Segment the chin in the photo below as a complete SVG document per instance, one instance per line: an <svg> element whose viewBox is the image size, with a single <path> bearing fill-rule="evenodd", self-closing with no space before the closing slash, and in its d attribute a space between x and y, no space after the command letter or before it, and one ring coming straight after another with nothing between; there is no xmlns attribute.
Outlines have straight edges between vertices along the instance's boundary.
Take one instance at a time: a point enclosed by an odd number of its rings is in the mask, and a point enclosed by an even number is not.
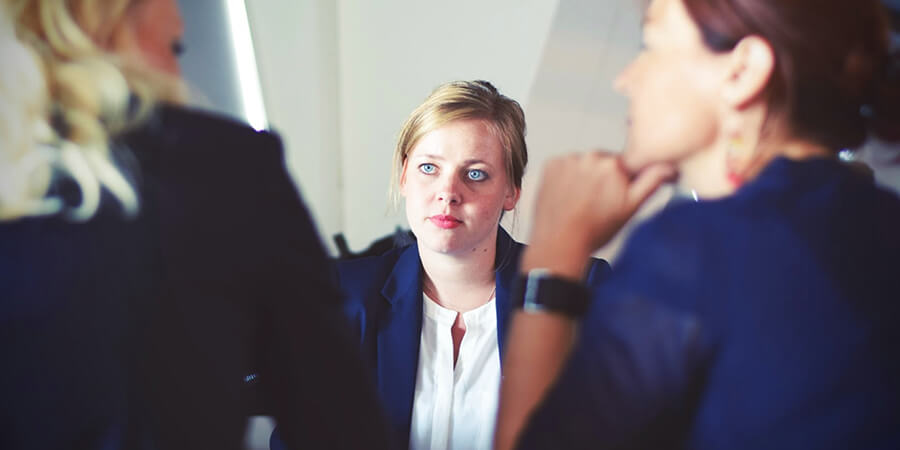
<svg viewBox="0 0 900 450"><path fill-rule="evenodd" d="M648 166L652 163L646 155L630 146L621 153L621 160L624 167L632 174L636 173Z"/></svg>
<svg viewBox="0 0 900 450"><path fill-rule="evenodd" d="M628 145L621 155L622 164L630 174L634 175L652 165L662 163L667 163L679 167L684 159L693 154L685 150L670 148L646 148L638 149L637 146Z"/></svg>
<svg viewBox="0 0 900 450"><path fill-rule="evenodd" d="M422 233L424 234L418 237L419 244L434 252L447 254L457 252L460 247L458 240L451 236L444 235L444 236L437 235L434 233Z"/></svg>

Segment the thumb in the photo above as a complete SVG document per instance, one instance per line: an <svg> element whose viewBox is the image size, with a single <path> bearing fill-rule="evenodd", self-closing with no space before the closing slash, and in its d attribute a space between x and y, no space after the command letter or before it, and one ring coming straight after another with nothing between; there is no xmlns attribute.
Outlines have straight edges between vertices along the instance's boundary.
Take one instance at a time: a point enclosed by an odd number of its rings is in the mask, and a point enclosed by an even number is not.
<svg viewBox="0 0 900 450"><path fill-rule="evenodd" d="M675 175L675 169L670 165L661 163L650 166L639 172L629 186L627 196L627 200L632 209L636 210L661 184Z"/></svg>

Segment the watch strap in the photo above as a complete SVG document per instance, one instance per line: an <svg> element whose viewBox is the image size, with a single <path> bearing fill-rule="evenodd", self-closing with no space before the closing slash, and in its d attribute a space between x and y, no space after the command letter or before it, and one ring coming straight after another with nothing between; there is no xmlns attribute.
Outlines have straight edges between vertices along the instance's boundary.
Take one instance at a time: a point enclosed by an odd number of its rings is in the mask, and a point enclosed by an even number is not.
<svg viewBox="0 0 900 450"><path fill-rule="evenodd" d="M534 269L525 274L521 274L517 280L513 293L518 305L526 312L546 312L562 314L571 318L579 318L585 315L589 307L590 297L588 290L583 283L552 275L547 269Z"/></svg>

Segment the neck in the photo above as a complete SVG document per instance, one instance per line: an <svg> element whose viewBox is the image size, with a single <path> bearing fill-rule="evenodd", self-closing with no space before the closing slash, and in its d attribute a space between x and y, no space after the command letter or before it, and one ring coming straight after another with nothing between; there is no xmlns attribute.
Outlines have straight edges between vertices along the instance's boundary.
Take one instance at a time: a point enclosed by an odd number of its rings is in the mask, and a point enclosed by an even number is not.
<svg viewBox="0 0 900 450"><path fill-rule="evenodd" d="M728 180L726 168L726 153L724 145L715 145L708 149L697 152L680 162L678 167L679 173L678 184L680 188L686 191L694 191L700 197L709 199L722 197L733 193L737 188Z"/></svg>
<svg viewBox="0 0 900 450"><path fill-rule="evenodd" d="M756 156L748 165L745 171L745 178L748 180L755 178L772 160L778 157L784 157L791 160L800 161L815 158L824 158L834 156L832 152L825 147L821 145L804 140L790 139L784 139L771 142L760 145Z"/></svg>
<svg viewBox="0 0 900 450"><path fill-rule="evenodd" d="M772 158L776 156L782 156L790 159L799 161L816 158L821 158L833 156L832 152L822 145L803 140L785 140L773 148L781 150L774 154Z"/></svg>
<svg viewBox="0 0 900 450"><path fill-rule="evenodd" d="M704 150L700 151L682 161L679 165L679 179L678 183L681 189L688 191L695 191L700 198L718 198L729 195L735 191L739 186L734 184L728 177L727 159L727 145L723 142ZM823 146L803 140L778 140L759 144L755 153L749 160L745 167L739 169L741 178L746 182L755 178L769 162L779 156L794 160L802 160L821 157L827 157L832 154Z"/></svg>
<svg viewBox="0 0 900 450"><path fill-rule="evenodd" d="M434 252L419 245L419 254L424 271L423 288L430 298L443 307L459 312L465 312L479 307L490 301L495 285L494 265L496 256L496 235L484 245L452 254Z"/></svg>

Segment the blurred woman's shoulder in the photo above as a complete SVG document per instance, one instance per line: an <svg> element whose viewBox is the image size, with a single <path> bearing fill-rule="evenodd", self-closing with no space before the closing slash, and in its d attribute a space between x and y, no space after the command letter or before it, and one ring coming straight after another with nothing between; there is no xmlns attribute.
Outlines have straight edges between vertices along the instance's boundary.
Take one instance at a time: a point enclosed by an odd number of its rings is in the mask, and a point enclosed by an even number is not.
<svg viewBox="0 0 900 450"><path fill-rule="evenodd" d="M170 147L180 144L191 144L187 151L212 156L225 156L220 153L223 148L240 148L240 144L251 142L265 148L274 144L281 144L277 134L269 130L256 130L247 124L223 115L199 109L169 104L159 104L144 122L130 131L122 135L120 139L132 143L140 143L144 140L165 147ZM254 148L246 151L258 149Z"/></svg>

